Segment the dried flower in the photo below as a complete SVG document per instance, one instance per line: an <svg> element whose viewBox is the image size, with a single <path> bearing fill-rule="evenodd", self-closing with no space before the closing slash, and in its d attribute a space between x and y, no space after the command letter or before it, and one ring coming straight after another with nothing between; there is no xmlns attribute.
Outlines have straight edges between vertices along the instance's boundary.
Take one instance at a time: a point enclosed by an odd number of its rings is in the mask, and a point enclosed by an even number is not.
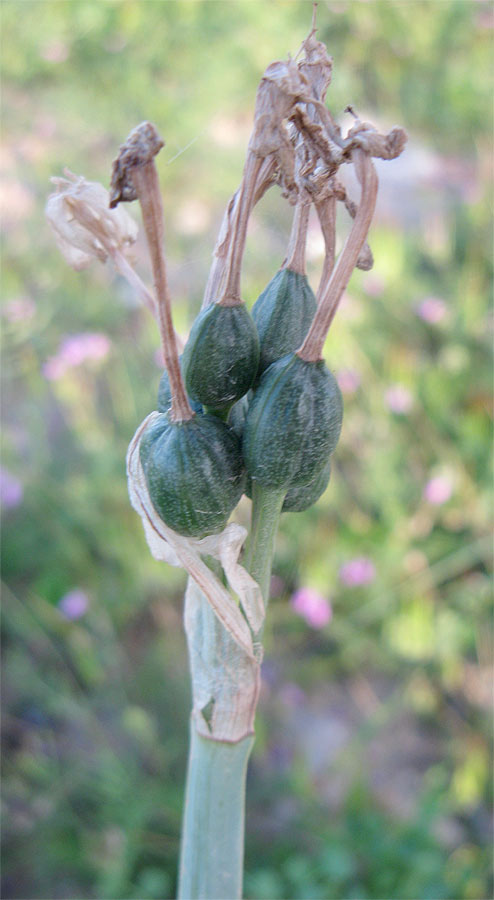
<svg viewBox="0 0 494 900"><path fill-rule="evenodd" d="M304 587L299 589L292 595L291 602L292 608L312 627L318 629L322 628L330 622L332 617L332 610L330 602L322 595L310 587Z"/></svg>
<svg viewBox="0 0 494 900"><path fill-rule="evenodd" d="M137 238L137 225L124 208L109 209L110 198L105 188L99 183L86 181L83 176L77 176L66 170L67 178L51 178L58 191L50 195L47 202L45 211L46 217L53 231L60 251L69 265L77 271L84 269L95 259L105 262L108 257L118 253L125 253Z"/></svg>
<svg viewBox="0 0 494 900"><path fill-rule="evenodd" d="M369 583L373 581L376 573L374 564L369 558L363 557L360 557L350 560L341 567L339 573L340 580L348 587L361 586Z"/></svg>

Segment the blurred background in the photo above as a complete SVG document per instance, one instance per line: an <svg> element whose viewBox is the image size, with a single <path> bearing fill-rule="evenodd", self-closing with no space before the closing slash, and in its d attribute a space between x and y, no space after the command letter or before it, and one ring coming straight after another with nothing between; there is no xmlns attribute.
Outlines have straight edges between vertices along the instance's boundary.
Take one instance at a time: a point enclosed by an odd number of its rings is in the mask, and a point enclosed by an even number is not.
<svg viewBox="0 0 494 900"><path fill-rule="evenodd" d="M314 509L282 518L274 570L256 743L248 778L245 896L249 898L387 898L491 898L490 734L492 633L489 577L491 477L489 463L492 320L489 316L493 6L485 2L371 2L319 2L319 34L335 60L328 104L345 129L347 103L382 130L399 123L409 131L409 142L400 160L378 164L381 188L370 240L376 263L371 273L355 272L327 342L327 360L344 394L345 416L330 487ZM271 60L296 53L311 24L309 2L158 2L2 1L3 123L1 173L3 205L3 447L0 482L3 523L3 897L8 898L168 898L174 896L191 699L181 615L185 574L152 560L127 495L124 453L138 423L153 409L161 370L157 326L108 263L77 273L65 266L43 216L51 178L65 167L108 186L112 159L131 128L150 118L167 141L158 161L165 205L167 254L178 330L185 336L200 304L222 211L240 179L259 79ZM291 215L277 187L264 198L251 219L242 288L250 306L284 259ZM322 265L323 244L315 219L309 230L308 273L315 289ZM136 247L136 268L151 281L143 239ZM250 503L245 500L238 513L245 521Z"/></svg>

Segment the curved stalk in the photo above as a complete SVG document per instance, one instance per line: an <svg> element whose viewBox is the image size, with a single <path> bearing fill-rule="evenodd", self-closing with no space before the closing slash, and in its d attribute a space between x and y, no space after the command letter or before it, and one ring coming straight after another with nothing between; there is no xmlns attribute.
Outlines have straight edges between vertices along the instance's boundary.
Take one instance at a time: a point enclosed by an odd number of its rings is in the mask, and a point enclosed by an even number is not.
<svg viewBox="0 0 494 900"><path fill-rule="evenodd" d="M363 246L371 223L377 197L378 183L377 175L371 157L364 150L353 150L352 157L361 186L361 200L349 235L341 252L327 287L320 300L318 308L310 329L302 345L297 352L299 357L309 362L314 362L322 358L322 350L326 336L337 309L338 305L356 264Z"/></svg>
<svg viewBox="0 0 494 900"><path fill-rule="evenodd" d="M254 201L257 181L263 160L249 152L246 162L235 215L230 251L229 265L224 292L219 304L225 306L232 306L239 305L243 302L240 295L240 282L242 261L246 242L248 222Z"/></svg>
<svg viewBox="0 0 494 900"><path fill-rule="evenodd" d="M306 274L305 262L307 233L311 203L310 199L305 195L296 203L286 259L282 267L298 273L302 275Z"/></svg>

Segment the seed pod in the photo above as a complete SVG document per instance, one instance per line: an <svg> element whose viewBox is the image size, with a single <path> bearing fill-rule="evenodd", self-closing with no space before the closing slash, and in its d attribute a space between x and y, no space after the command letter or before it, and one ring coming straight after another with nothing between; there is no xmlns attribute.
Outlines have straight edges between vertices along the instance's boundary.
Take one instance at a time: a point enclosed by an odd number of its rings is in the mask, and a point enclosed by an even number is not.
<svg viewBox="0 0 494 900"><path fill-rule="evenodd" d="M336 380L322 361L308 362L291 352L274 363L265 371L251 401L243 432L242 450L248 474L263 486L277 488L290 487L306 484L316 477L337 444L342 424L342 397Z"/></svg>
<svg viewBox="0 0 494 900"><path fill-rule="evenodd" d="M314 505L322 495L326 489L329 483L331 472L331 466L329 458L319 473L307 484L290 487L287 492L282 507L282 512L290 511L295 512L302 512ZM248 498L252 499L252 479L248 475L245 488L245 493Z"/></svg>
<svg viewBox="0 0 494 900"><path fill-rule="evenodd" d="M314 505L324 492L329 484L331 472L331 464L329 458L320 472L312 481L305 485L294 486L289 488L282 506L282 511L301 512Z"/></svg>
<svg viewBox="0 0 494 900"><path fill-rule="evenodd" d="M287 268L280 269L259 297L253 307L252 314L259 335L260 353L258 376L272 363L286 354L295 351L302 343L308 331L317 308L316 298L309 284L306 276Z"/></svg>
<svg viewBox="0 0 494 900"><path fill-rule="evenodd" d="M166 414L160 414L143 433L140 446L140 458L152 502L161 519L171 528L183 536L201 538L222 530L244 491L245 476L238 438L223 422L210 415L196 416L186 421L173 423Z"/></svg>
<svg viewBox="0 0 494 900"><path fill-rule="evenodd" d="M157 410L164 413L168 412L171 407L171 388L167 370L165 368L160 380L158 389ZM192 409L195 413L203 414L202 405L188 398ZM179 359L180 363L180 369L182 370L181 360L182 358L180 355Z"/></svg>
<svg viewBox="0 0 494 900"><path fill-rule="evenodd" d="M252 391L249 391L246 395L236 402L230 411L228 418L228 425L241 441L241 439L250 401L252 397Z"/></svg>
<svg viewBox="0 0 494 900"><path fill-rule="evenodd" d="M187 390L192 399L211 409L220 410L230 406L250 389L257 371L259 358L259 341L255 325L245 305L241 303L233 306L211 304L200 312L192 327L182 358L184 377Z"/></svg>

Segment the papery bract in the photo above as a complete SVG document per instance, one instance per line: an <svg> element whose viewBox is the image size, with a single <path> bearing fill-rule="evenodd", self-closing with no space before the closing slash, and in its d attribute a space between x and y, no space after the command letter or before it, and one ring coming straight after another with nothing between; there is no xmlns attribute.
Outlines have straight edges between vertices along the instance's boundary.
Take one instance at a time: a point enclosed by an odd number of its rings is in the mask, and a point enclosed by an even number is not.
<svg viewBox="0 0 494 900"><path fill-rule="evenodd" d="M51 178L58 191L50 195L45 208L46 217L52 229L60 251L69 265L76 270L84 269L95 259L105 262L108 256L114 252L125 253L137 238L137 225L123 207L109 210L109 193L101 184L87 181L82 177L66 172L67 178Z"/></svg>

